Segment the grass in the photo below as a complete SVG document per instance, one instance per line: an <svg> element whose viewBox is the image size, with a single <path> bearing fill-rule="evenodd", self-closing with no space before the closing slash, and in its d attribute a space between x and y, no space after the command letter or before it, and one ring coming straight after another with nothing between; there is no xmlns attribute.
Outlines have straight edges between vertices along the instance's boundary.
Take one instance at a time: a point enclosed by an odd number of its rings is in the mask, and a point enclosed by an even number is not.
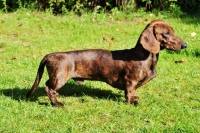
<svg viewBox="0 0 200 133"><path fill-rule="evenodd" d="M54 16L48 13L34 12L26 10L19 10L13 13L0 13L0 60L1 64L0 69L0 132L70 132L74 133L81 132L101 133L108 132L124 133L163 132L181 132L190 133L200 132L200 79L200 63L199 58L200 52L199 48L200 38L200 28L198 18L172 18L166 14L157 16L146 13L135 13L127 15L121 11L114 14L98 14L92 13L88 14L84 14L80 17L72 14L61 16ZM150 21L156 19L162 19L169 23L174 29L176 34L185 40L188 44L188 48L179 52L169 52L164 50L160 52L160 56L157 68L157 77L136 91L140 96L139 105L135 106L125 103L124 95L123 91L115 89L104 83L95 81L87 81L80 87L71 80L58 92L62 95L57 99L64 103L66 107L60 108L55 108L51 106L47 97L44 92L45 82L47 79L46 71L43 77L39 87L34 95L30 100L26 101L25 96L34 81L39 63L44 55L51 52L84 49L102 48L111 50L133 48L140 34L144 28ZM187 62L175 64L175 61L185 59ZM195 37L189 36L193 32L197 32Z"/></svg>

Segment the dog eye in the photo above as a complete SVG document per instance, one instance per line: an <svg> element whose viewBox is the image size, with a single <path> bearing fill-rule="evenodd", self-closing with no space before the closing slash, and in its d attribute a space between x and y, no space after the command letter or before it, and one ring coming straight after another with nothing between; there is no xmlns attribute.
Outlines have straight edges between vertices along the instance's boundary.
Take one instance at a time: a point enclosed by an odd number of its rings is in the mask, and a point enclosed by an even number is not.
<svg viewBox="0 0 200 133"><path fill-rule="evenodd" d="M170 33L169 32L165 32L163 35L165 36L163 37L169 37L170 35Z"/></svg>
<svg viewBox="0 0 200 133"><path fill-rule="evenodd" d="M165 35L170 35L170 33L168 32L166 32Z"/></svg>

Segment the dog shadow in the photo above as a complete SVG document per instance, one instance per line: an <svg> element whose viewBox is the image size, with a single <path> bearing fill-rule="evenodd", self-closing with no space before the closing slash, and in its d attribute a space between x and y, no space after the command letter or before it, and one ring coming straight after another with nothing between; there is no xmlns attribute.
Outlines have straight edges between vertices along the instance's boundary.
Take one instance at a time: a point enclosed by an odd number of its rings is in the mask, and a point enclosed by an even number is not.
<svg viewBox="0 0 200 133"><path fill-rule="evenodd" d="M122 94L120 93L115 93L111 90L103 90L99 88L95 88L84 85L79 85L75 83L66 83L65 86L64 86L58 90L59 96L62 97L79 97L88 96L93 97L99 99L104 99L116 101L122 97ZM25 101L34 102L38 101L40 97L46 96L47 97L43 87L38 87L34 94L28 99L27 100L26 95L30 89L31 88L16 88L0 89L0 94L5 95L3 96L9 97L14 100L19 101ZM37 102L41 105L49 105L49 103L47 102Z"/></svg>

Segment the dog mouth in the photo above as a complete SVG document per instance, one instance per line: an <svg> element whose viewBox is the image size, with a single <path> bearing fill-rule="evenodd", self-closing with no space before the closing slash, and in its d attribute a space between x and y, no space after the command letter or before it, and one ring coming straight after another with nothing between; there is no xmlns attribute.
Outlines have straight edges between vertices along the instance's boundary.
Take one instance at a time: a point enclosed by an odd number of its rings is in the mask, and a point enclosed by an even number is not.
<svg viewBox="0 0 200 133"><path fill-rule="evenodd" d="M180 51L181 49L182 48L178 48L178 49L174 47L166 47L167 50L176 51Z"/></svg>
<svg viewBox="0 0 200 133"><path fill-rule="evenodd" d="M179 50L187 48L187 43L183 42L182 42L180 46L176 47L177 46L171 46L165 45L167 46L161 46L160 48L161 50L165 48L165 49L175 51L179 51Z"/></svg>
<svg viewBox="0 0 200 133"><path fill-rule="evenodd" d="M175 51L177 51L181 49L181 48L178 49L173 46L163 45L161 45L160 48L161 50L164 49Z"/></svg>

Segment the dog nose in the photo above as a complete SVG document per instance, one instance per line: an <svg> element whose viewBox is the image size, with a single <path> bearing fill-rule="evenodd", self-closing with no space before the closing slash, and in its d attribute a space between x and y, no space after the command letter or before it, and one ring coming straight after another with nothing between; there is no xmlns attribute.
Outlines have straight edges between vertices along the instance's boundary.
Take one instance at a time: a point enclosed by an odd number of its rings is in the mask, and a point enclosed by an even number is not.
<svg viewBox="0 0 200 133"><path fill-rule="evenodd" d="M183 42L181 44L181 49L183 49L187 47L187 43Z"/></svg>

